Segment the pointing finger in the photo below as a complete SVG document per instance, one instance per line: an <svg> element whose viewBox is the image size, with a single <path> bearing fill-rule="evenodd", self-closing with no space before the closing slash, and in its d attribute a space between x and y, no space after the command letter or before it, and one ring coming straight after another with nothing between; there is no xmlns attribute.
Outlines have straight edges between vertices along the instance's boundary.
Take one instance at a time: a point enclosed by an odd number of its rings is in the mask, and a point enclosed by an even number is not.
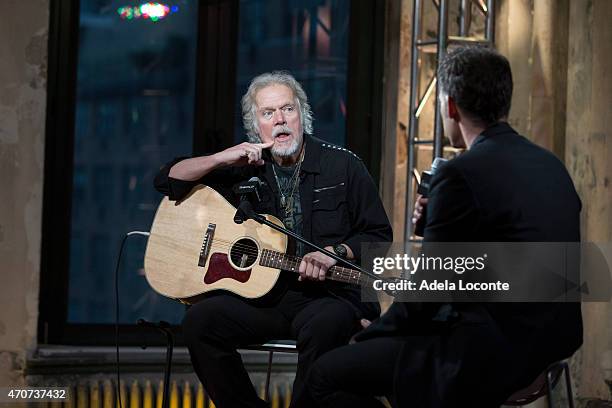
<svg viewBox="0 0 612 408"><path fill-rule="evenodd" d="M274 143L273 139L272 141L271 141L264 143L260 143L254 144L257 146L263 149L265 149L271 147Z"/></svg>

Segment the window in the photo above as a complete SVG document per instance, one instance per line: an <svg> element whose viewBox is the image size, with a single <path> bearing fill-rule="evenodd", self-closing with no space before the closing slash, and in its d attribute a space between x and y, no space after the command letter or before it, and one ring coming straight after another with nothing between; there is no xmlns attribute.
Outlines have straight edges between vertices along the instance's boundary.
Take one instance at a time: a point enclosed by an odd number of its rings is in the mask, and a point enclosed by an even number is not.
<svg viewBox="0 0 612 408"><path fill-rule="evenodd" d="M159 166L175 157L219 150L236 143L243 136L239 100L252 76L273 69L288 69L303 83L315 113L315 136L349 147L362 156L371 169L378 167L374 146L380 141L371 124L376 112L374 79L378 62L372 55L375 26L380 33L380 1L317 0L291 1L271 0L219 0L215 1L169 0L163 3L168 7L144 12L134 0L53 0L51 6L48 101L46 141L39 333L41 343L90 344L112 344L114 340L114 269L120 243L125 233L134 230L148 231L161 196L151 185ZM145 281L143 266L146 238L137 236L127 241L120 271L120 318L123 344L140 344L143 332L134 326L136 319L165 320L178 325L185 309L181 304L156 294Z"/></svg>
<svg viewBox="0 0 612 408"><path fill-rule="evenodd" d="M236 100L240 101L241 96L245 93L251 79L258 74L274 70L285 70L291 72L303 86L313 110L314 122L314 135L335 144L345 146L346 99L350 8L348 0L303 1L267 0L240 0ZM235 126L235 141L241 141L244 137L241 116L237 114Z"/></svg>

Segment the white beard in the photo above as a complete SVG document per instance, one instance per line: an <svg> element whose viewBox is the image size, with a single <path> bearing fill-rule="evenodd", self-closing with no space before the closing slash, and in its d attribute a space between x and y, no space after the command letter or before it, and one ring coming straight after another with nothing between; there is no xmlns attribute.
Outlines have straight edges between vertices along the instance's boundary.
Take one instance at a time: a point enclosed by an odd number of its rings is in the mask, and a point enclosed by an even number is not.
<svg viewBox="0 0 612 408"><path fill-rule="evenodd" d="M290 157L298 153L301 147L303 136L300 134L293 138L292 142L287 146L282 147L275 145L272 147L271 152L274 156L283 157Z"/></svg>

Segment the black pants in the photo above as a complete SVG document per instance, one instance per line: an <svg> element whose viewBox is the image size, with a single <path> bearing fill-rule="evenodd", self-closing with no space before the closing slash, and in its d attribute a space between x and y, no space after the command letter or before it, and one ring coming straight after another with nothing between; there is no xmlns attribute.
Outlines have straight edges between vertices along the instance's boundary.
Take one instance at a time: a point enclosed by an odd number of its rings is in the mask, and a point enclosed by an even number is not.
<svg viewBox="0 0 612 408"><path fill-rule="evenodd" d="M315 402L313 406L323 408L383 408L373 396L386 396L394 407L416 407L445 408L468 407L491 408L500 407L511 393L528 386L547 365L539 363L540 368L533 370L527 366L544 352L534 353L502 336L498 328L485 322L471 322L458 325L443 334L428 334L399 337L383 337L373 338L332 350L321 357L312 365L307 382L308 390Z"/></svg>
<svg viewBox="0 0 612 408"><path fill-rule="evenodd" d="M356 408L384 408L383 404L373 396L385 396L393 403L393 391L395 371L397 360L404 345L402 340L398 338L377 338L335 349L327 353L317 360L310 371L307 383L309 391L315 401L313 407Z"/></svg>
<svg viewBox="0 0 612 408"><path fill-rule="evenodd" d="M346 302L331 296L319 290L289 290L274 303L266 306L256 305L229 294L221 294L207 298L195 304L187 311L183 323L184 336L195 371L206 390L218 408L261 407L268 406L257 395L236 349L242 346L261 343L274 339L297 339L298 366L293 389L292 407L304 407L311 408L315 406L305 387L306 376L313 362L324 353L347 343L359 326L355 310Z"/></svg>

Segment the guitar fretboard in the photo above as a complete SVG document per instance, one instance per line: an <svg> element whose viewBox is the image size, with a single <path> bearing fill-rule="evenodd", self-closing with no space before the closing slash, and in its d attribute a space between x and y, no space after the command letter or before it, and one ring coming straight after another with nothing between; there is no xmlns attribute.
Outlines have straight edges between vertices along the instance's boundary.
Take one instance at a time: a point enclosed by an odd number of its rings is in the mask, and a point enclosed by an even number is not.
<svg viewBox="0 0 612 408"><path fill-rule="evenodd" d="M300 257L284 254L279 252L266 249L263 248L259 263L263 266L290 271L298 273L302 258ZM360 271L335 265L328 270L326 278L337 281L360 285L371 282L371 278L362 274Z"/></svg>

